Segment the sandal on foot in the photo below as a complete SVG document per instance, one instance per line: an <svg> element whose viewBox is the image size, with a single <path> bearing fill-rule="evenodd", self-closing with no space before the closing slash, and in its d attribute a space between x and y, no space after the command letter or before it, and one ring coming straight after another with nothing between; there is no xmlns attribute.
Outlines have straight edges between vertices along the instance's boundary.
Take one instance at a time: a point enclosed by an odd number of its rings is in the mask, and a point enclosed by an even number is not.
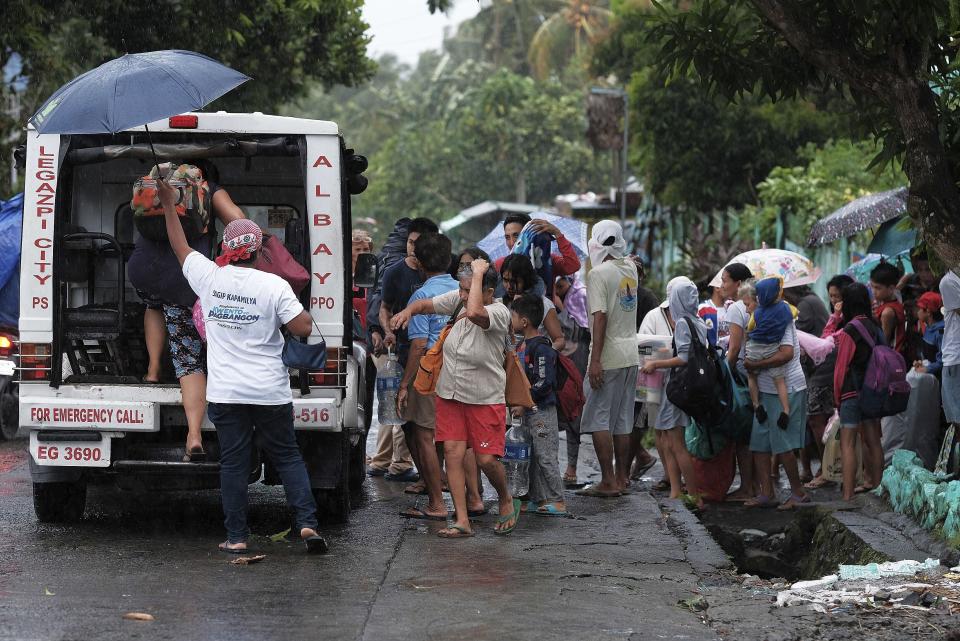
<svg viewBox="0 0 960 641"><path fill-rule="evenodd" d="M477 510L468 510L468 517L478 517L483 516L489 513L489 509L485 507L483 509Z"/></svg>
<svg viewBox="0 0 960 641"><path fill-rule="evenodd" d="M655 484L651 489L654 491L658 491L661 492L670 490L670 484L669 480L664 479Z"/></svg>
<svg viewBox="0 0 960 641"><path fill-rule="evenodd" d="M205 452L201 446L197 446L189 449L183 456L182 461L186 463L194 463L206 461L206 456Z"/></svg>
<svg viewBox="0 0 960 641"><path fill-rule="evenodd" d="M619 490L605 491L600 490L594 485L589 485L575 492L576 495L598 498L616 498L622 495Z"/></svg>
<svg viewBox="0 0 960 641"><path fill-rule="evenodd" d="M421 487L415 484L409 486L404 489L404 493L415 495L428 495L428 492L425 486Z"/></svg>
<svg viewBox="0 0 960 641"><path fill-rule="evenodd" d="M311 528L304 528L301 532L301 539L304 543L306 550L308 554L325 554L328 550L328 545L325 539L317 533ZM314 533L306 536L303 535L304 530Z"/></svg>
<svg viewBox="0 0 960 641"><path fill-rule="evenodd" d="M565 510L560 510L552 503L551 503L538 507L533 513L539 516L558 517L564 517L568 516L568 512Z"/></svg>
<svg viewBox="0 0 960 641"><path fill-rule="evenodd" d="M448 527L439 531L437 535L441 538L455 539L464 538L469 538L474 536L474 532L456 524L453 524Z"/></svg>
<svg viewBox="0 0 960 641"><path fill-rule="evenodd" d="M497 520L498 525L501 525L513 520L513 525L498 529L494 529L494 534L499 535L506 535L512 532L516 527L518 525L521 512L520 510L522 503L519 499L513 499L513 511L509 514L499 516Z"/></svg>
<svg viewBox="0 0 960 641"><path fill-rule="evenodd" d="M860 494L870 492L874 490L875 486L861 485L854 488L854 494Z"/></svg>
<svg viewBox="0 0 960 641"><path fill-rule="evenodd" d="M791 495L789 499L780 504L776 509L779 511L795 510L800 504L809 503L811 502L810 495L804 494L802 495Z"/></svg>
<svg viewBox="0 0 960 641"><path fill-rule="evenodd" d="M765 495L759 495L749 500L744 503L744 507L748 509L768 509L776 507L771 498Z"/></svg>
<svg viewBox="0 0 960 641"><path fill-rule="evenodd" d="M405 518L414 519L436 521L440 521L444 522L448 520L449 516L448 514L440 515L436 515L430 514L419 508L415 507L410 507L399 512L399 515Z"/></svg>
<svg viewBox="0 0 960 641"><path fill-rule="evenodd" d="M830 486L835 485L834 481L827 479L819 475L809 482L804 484L804 488L809 489L818 489Z"/></svg>
<svg viewBox="0 0 960 641"><path fill-rule="evenodd" d="M228 541L224 541L218 545L218 549L222 552L238 555L245 554L249 551L246 545L242 543L243 547L229 547L230 543Z"/></svg>
<svg viewBox="0 0 960 641"><path fill-rule="evenodd" d="M651 458L647 463L639 465L636 468L630 475L631 480L640 480L645 473L649 470L656 464L656 458Z"/></svg>

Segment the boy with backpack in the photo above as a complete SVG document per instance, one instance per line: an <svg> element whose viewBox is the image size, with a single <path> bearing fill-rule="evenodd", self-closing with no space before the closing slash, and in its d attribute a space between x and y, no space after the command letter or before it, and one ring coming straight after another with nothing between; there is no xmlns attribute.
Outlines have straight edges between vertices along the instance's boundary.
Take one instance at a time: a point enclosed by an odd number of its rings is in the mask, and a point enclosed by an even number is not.
<svg viewBox="0 0 960 641"><path fill-rule="evenodd" d="M769 358L778 352L787 328L794 318L792 307L782 299L783 279L776 277L759 280L755 286L755 295L748 294L743 297L743 301L751 315L747 327L746 357L748 360L759 361ZM777 426L784 431L789 426L790 408L786 383L786 366L778 366L765 370L773 379L782 410L777 420ZM751 401L757 420L764 424L768 418L765 408L759 401L758 372L752 371L747 373Z"/></svg>
<svg viewBox="0 0 960 641"><path fill-rule="evenodd" d="M906 366L902 356L886 344L884 333L871 314L871 301L866 287L856 282L845 287L842 293L843 330L834 335L837 345L836 368L834 374L834 393L836 406L839 407L841 451L843 474L843 498L850 501L855 494L872 490L880 483L884 459L881 437L880 418L905 411L911 388L905 379ZM856 438L858 431L862 440L864 467L864 484L854 488L857 473Z"/></svg>
<svg viewBox="0 0 960 641"><path fill-rule="evenodd" d="M531 386L531 395L536 406L529 410L518 407L511 408L512 416L522 419L531 436L530 478L528 511L542 516L567 516L563 494L563 484L558 461L559 437L557 410L557 364L558 356L549 339L541 335L538 330L544 314L542 297L527 293L514 299L511 305L511 331L524 337L518 344L516 350Z"/></svg>

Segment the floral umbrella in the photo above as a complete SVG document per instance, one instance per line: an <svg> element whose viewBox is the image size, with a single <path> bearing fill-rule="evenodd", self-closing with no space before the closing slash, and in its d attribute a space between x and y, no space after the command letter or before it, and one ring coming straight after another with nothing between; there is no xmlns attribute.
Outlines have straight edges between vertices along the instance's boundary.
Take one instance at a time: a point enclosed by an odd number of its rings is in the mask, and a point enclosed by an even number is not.
<svg viewBox="0 0 960 641"><path fill-rule="evenodd" d="M810 259L795 252L779 249L764 248L747 251L732 258L727 264L741 263L747 266L757 279L779 276L784 279L784 287L791 287L815 283L820 277L822 272ZM722 268L709 284L714 287L721 286Z"/></svg>
<svg viewBox="0 0 960 641"><path fill-rule="evenodd" d="M881 192L862 197L851 202L814 224L808 237L807 245L811 247L828 243L843 237L848 237L902 215L906 212L908 191L905 186L897 189Z"/></svg>

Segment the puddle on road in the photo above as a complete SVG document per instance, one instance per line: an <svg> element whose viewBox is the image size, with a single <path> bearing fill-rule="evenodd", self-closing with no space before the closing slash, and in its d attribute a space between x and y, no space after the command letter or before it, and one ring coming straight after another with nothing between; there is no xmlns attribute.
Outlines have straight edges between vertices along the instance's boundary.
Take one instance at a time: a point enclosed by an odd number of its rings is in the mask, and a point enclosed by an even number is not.
<svg viewBox="0 0 960 641"><path fill-rule="evenodd" d="M887 560L886 556L867 545L833 517L831 511L819 508L802 509L792 512L780 512L773 510L746 510L742 506L715 505L701 516L701 520L712 536L732 559L740 572L759 576L764 579L782 578L791 581L814 579L834 572L838 564L860 564Z"/></svg>

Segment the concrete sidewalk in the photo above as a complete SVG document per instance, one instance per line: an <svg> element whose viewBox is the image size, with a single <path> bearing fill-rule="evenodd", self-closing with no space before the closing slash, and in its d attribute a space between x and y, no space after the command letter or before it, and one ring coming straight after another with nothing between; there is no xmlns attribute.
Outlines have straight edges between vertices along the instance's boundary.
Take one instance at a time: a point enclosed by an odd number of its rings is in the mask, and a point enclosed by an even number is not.
<svg viewBox="0 0 960 641"><path fill-rule="evenodd" d="M730 565L724 554L690 514L669 517L648 492L637 492L613 500L567 496L572 518L545 517L525 514L512 535L493 535L494 514L475 521L475 538L448 541L435 536L442 524L415 522L403 530L361 638L372 641L400 638L442 640L481 639L714 639L718 638L696 613L678 606L678 601L696 597L699 579ZM696 537L695 554L688 556L685 536Z"/></svg>

